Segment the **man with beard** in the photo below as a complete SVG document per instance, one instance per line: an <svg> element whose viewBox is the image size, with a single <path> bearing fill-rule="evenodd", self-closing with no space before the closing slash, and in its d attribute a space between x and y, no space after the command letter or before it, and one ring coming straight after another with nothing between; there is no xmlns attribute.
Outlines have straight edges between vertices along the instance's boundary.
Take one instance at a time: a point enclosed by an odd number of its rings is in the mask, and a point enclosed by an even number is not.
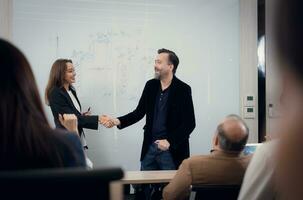
<svg viewBox="0 0 303 200"><path fill-rule="evenodd" d="M108 128L116 126L120 129L127 127L139 121L146 115L146 123L144 127L144 137L141 154L141 170L176 170L183 160L189 157L189 137L195 126L195 119L194 110L190 86L178 79L175 75L179 62L177 55L174 52L167 49L159 49L155 61L155 78L147 82L145 86L138 105L135 110L123 116L116 118L111 118L103 124Z"/></svg>

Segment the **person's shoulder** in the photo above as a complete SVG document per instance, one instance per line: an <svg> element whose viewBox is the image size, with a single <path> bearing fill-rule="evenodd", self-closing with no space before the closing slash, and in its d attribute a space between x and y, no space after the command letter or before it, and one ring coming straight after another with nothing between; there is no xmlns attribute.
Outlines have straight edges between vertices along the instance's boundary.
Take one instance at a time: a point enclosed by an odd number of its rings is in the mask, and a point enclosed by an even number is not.
<svg viewBox="0 0 303 200"><path fill-rule="evenodd" d="M74 151L78 151L78 149L82 149L82 147L80 139L77 133L70 132L63 129L54 129L50 135L51 135L51 139L53 144L57 146L62 152L67 153Z"/></svg>
<svg viewBox="0 0 303 200"><path fill-rule="evenodd" d="M237 159L240 163L244 164L242 165L245 166L246 169L249 164L253 156L254 155L242 155Z"/></svg>
<svg viewBox="0 0 303 200"><path fill-rule="evenodd" d="M255 153L254 152L254 157L255 155L262 156L260 155L265 156L272 157L279 143L279 139L277 139L267 142L263 143L262 145L258 146Z"/></svg>
<svg viewBox="0 0 303 200"><path fill-rule="evenodd" d="M176 77L174 77L175 84L180 88L184 90L191 91L191 88L188 84Z"/></svg>
<svg viewBox="0 0 303 200"><path fill-rule="evenodd" d="M52 129L53 140L53 144L56 145L59 150L63 155L65 162L66 166L84 166L86 165L85 160L83 148L79 137L77 133L69 132L65 130L61 129L54 129L53 131Z"/></svg>
<svg viewBox="0 0 303 200"><path fill-rule="evenodd" d="M154 78L149 80L146 82L146 85L154 85L159 83L159 80Z"/></svg>
<svg viewBox="0 0 303 200"><path fill-rule="evenodd" d="M56 86L52 88L51 92L52 94L52 92L57 93L62 91L62 88L60 88Z"/></svg>
<svg viewBox="0 0 303 200"><path fill-rule="evenodd" d="M191 171L194 170L201 168L201 166L202 166L208 163L209 159L209 156L207 155L195 155L197 156L192 156L188 158L183 160L180 166L183 170L187 170L187 169Z"/></svg>
<svg viewBox="0 0 303 200"><path fill-rule="evenodd" d="M210 155L194 155L196 156L192 156L186 159L189 164L193 164L200 163L206 161L206 162L210 159Z"/></svg>
<svg viewBox="0 0 303 200"><path fill-rule="evenodd" d="M50 97L56 97L62 94L63 92L62 88L56 87L55 87L51 89L50 93Z"/></svg>
<svg viewBox="0 0 303 200"><path fill-rule="evenodd" d="M278 147L279 140L272 140L274 141L267 142L257 147L256 151L250 157L248 161L249 161L249 166L247 167L251 170L255 170L257 169L262 170L266 170L272 168L275 164L275 155L277 145Z"/></svg>
<svg viewBox="0 0 303 200"><path fill-rule="evenodd" d="M80 140L78 135L77 134L77 133L70 132L63 129L55 129L54 131L53 129L53 134L56 139L58 139L58 142L61 142L69 144L80 144Z"/></svg>
<svg viewBox="0 0 303 200"><path fill-rule="evenodd" d="M157 79L153 78L153 79L148 80L145 85L145 89L148 89L156 87L160 84L160 81Z"/></svg>

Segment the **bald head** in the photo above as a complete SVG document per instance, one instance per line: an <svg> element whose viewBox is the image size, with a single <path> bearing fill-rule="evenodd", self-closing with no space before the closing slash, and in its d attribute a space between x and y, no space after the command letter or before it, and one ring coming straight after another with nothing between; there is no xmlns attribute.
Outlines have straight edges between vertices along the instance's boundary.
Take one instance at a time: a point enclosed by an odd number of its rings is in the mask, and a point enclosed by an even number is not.
<svg viewBox="0 0 303 200"><path fill-rule="evenodd" d="M217 128L218 145L222 150L231 151L242 151L244 147L246 144L248 138L249 130L246 124L239 116L235 115L229 115L221 122Z"/></svg>

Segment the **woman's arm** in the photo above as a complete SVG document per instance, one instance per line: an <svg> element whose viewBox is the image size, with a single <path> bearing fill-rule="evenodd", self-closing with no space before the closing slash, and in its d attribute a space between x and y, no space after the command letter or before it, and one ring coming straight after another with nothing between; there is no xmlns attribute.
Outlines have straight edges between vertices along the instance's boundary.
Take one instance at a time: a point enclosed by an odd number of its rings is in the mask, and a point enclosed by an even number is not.
<svg viewBox="0 0 303 200"><path fill-rule="evenodd" d="M64 95L60 90L61 89L55 88L51 93L49 99L49 103L53 113L55 120L59 122L59 114L74 114L77 116L78 120L78 125L83 128L96 129L98 129L99 116L85 116L81 115L81 113L75 111L72 106Z"/></svg>

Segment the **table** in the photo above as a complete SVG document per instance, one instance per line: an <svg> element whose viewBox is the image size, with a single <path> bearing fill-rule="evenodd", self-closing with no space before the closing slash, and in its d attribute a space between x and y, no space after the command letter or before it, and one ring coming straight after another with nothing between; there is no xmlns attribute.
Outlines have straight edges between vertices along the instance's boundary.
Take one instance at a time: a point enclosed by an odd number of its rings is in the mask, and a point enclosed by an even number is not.
<svg viewBox="0 0 303 200"><path fill-rule="evenodd" d="M176 173L177 170L156 170L154 171L125 171L124 174L124 178L118 181L111 183L111 199L114 200L121 200L122 198L123 189L122 185L125 184L138 184L159 183L167 183L173 178Z"/></svg>
<svg viewBox="0 0 303 200"><path fill-rule="evenodd" d="M167 183L173 178L176 173L176 170L155 170L153 171L126 171L122 180L120 180L122 184L139 184L158 183Z"/></svg>

